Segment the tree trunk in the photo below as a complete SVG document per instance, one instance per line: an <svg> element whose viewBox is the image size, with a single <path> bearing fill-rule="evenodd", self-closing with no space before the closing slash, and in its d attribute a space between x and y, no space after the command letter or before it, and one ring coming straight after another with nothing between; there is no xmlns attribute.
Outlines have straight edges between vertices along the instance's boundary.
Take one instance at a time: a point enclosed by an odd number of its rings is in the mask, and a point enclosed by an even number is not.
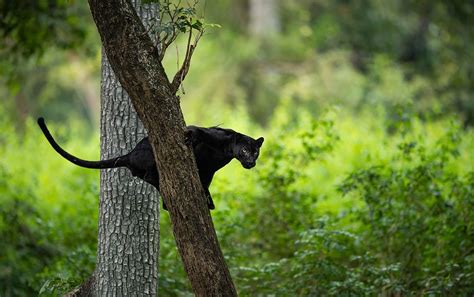
<svg viewBox="0 0 474 297"><path fill-rule="evenodd" d="M185 125L178 98L172 91L171 87L159 58L158 50L151 41L130 2L125 0L113 0L109 1L89 0L90 7L110 63L122 86L127 90L132 102L148 133L160 174L160 191L169 209L176 243L195 294L199 296L236 296L236 292L219 246L202 187L199 178L191 147L185 144L184 137Z"/></svg>
<svg viewBox="0 0 474 297"><path fill-rule="evenodd" d="M156 190L150 185L133 177L128 170L122 169L101 170L98 247L96 273L96 292L98 296L156 296L158 275L159 225L159 199ZM101 105L101 159L107 159L127 153L146 135L144 128L131 104L129 97L115 76L103 50L102 57ZM151 17L157 16L156 5L141 6L136 0L134 4L145 24L149 22Z"/></svg>
<svg viewBox="0 0 474 297"><path fill-rule="evenodd" d="M76 290L66 295L71 296L157 296L157 277L159 241L159 200L157 191L151 186L131 176L130 171L123 169L110 169L101 171L98 247L96 269L92 276ZM118 81L103 51L102 58L101 103L101 159L107 159L127 153L145 136L145 130L131 104L129 97ZM136 0L134 4L142 19L146 23L158 15L158 8L156 4L150 5L140 5Z"/></svg>
<svg viewBox="0 0 474 297"><path fill-rule="evenodd" d="M98 296L127 296L141 292L148 296L155 296L157 284L157 261L159 242L159 198L153 187L131 176L129 169L120 168L101 171L98 248L96 272L97 292ZM101 159L108 159L129 152L145 135L144 129L130 103L129 98L116 79L104 54L103 56L102 71L101 104Z"/></svg>
<svg viewBox="0 0 474 297"><path fill-rule="evenodd" d="M280 24L278 0L250 0L249 4L250 16L250 31L254 36L261 37L265 37L273 35L280 31Z"/></svg>

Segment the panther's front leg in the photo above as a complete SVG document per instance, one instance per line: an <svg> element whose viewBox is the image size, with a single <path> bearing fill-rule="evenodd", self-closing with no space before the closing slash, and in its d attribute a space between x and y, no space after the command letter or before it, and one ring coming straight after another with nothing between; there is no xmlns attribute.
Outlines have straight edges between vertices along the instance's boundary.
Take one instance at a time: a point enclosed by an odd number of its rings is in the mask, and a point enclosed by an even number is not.
<svg viewBox="0 0 474 297"><path fill-rule="evenodd" d="M207 202L208 208L212 210L215 209L215 204L214 206L213 200L209 191L209 189L205 187L205 191L207 199L208 199Z"/></svg>
<svg viewBox="0 0 474 297"><path fill-rule="evenodd" d="M197 134L198 134L197 130L193 129L191 129L187 127L185 130L185 143L193 147L199 142L199 138Z"/></svg>

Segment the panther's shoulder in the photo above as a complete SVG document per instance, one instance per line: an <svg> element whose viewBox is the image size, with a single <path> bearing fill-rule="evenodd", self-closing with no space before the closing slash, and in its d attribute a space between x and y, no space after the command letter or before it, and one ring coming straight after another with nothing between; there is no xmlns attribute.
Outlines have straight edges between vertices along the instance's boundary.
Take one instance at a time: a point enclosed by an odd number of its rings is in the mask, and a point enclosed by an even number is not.
<svg viewBox="0 0 474 297"><path fill-rule="evenodd" d="M231 129L223 128L219 126L203 127L193 125L189 125L186 130L197 133L202 132L206 133L208 135L213 135L214 137L218 137L227 138L230 136L236 135L240 135L241 134Z"/></svg>
<svg viewBox="0 0 474 297"><path fill-rule="evenodd" d="M211 131L213 131L215 133L224 135L229 136L227 135L232 135L241 134L231 129L223 128L218 126L214 126L212 127L206 128L209 129Z"/></svg>

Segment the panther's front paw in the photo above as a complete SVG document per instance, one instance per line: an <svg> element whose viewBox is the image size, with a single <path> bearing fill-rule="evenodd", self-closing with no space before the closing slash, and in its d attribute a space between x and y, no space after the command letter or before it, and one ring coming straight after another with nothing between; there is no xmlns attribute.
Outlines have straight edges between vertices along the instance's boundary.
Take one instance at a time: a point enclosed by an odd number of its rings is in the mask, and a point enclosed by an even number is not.
<svg viewBox="0 0 474 297"><path fill-rule="evenodd" d="M212 210L216 209L215 208L215 206L212 199L209 198L208 201L208 208Z"/></svg>

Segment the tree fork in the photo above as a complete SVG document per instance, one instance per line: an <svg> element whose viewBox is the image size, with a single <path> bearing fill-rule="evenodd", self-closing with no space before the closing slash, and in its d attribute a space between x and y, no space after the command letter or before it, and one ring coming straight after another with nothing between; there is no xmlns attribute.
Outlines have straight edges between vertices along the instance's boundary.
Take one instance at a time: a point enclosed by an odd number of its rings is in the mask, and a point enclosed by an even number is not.
<svg viewBox="0 0 474 297"><path fill-rule="evenodd" d="M158 50L147 34L131 3L125 0L102 1L98 0L89 0L90 8L98 29L106 53L110 63L121 84L128 93L134 106L148 133L160 175L160 188L162 196L169 209L176 243L194 292L198 296L237 296L236 291L221 251L198 174L191 147L186 145L184 137L185 124L178 98L173 90L160 61Z"/></svg>

